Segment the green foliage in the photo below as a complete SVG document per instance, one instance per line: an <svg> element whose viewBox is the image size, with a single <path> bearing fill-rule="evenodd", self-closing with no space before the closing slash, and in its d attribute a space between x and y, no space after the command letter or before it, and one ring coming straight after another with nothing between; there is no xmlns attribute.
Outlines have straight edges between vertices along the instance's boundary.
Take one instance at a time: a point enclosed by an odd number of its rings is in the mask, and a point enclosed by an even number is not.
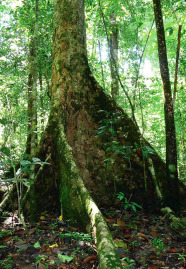
<svg viewBox="0 0 186 269"><path fill-rule="evenodd" d="M81 240L82 241L89 241L89 243L92 239L91 240L91 235L89 234L74 232L73 232L67 231L69 232L62 234L64 233L60 233L60 238L69 237L70 237L77 241Z"/></svg>
<svg viewBox="0 0 186 269"><path fill-rule="evenodd" d="M9 234L7 235L12 235L12 231L7 230L4 230L0 231L0 238L2 238L6 235Z"/></svg>
<svg viewBox="0 0 186 269"><path fill-rule="evenodd" d="M36 242L34 245L35 248L40 248L41 247L39 242Z"/></svg>
<svg viewBox="0 0 186 269"><path fill-rule="evenodd" d="M74 259L74 256L73 255L71 256L64 255L60 254L58 254L58 258L61 260L63 260L61 261L65 263L66 261L68 263Z"/></svg>
<svg viewBox="0 0 186 269"><path fill-rule="evenodd" d="M123 201L123 208L126 209L130 208L135 212L137 211L137 207L138 208L142 209L142 207L136 203L134 202L130 202L130 200L129 200L125 197L124 193L120 192L116 195L117 197L120 201Z"/></svg>
<svg viewBox="0 0 186 269"><path fill-rule="evenodd" d="M3 269L12 269L13 263L13 261L10 255L8 258L3 260L4 261L0 261L0 265L1 265Z"/></svg>
<svg viewBox="0 0 186 269"><path fill-rule="evenodd" d="M6 147L8 148L11 143L12 149L12 154L15 159L19 159L25 150L25 146L27 134L27 92L28 84L27 86L29 68L28 63L28 49L31 35L33 34L33 27L35 20L35 6L34 1L22 1L22 3L10 0L5 7L3 4L0 4L0 17L1 21L0 26L1 35L0 44L0 52L1 56L0 63L0 132L0 146ZM53 9L51 1L41 1L39 8L39 27L38 50L37 56L38 60L38 69L42 77L42 88L38 87L37 103L38 105L38 126L37 130L39 139L44 129L49 111L49 100L47 92L49 91L49 87L48 82L51 76L51 67L52 59L51 55L52 47L52 23ZM13 120L14 132L14 137L10 136L12 125L11 116ZM8 160L4 157L6 164Z"/></svg>
<svg viewBox="0 0 186 269"><path fill-rule="evenodd" d="M132 2L112 1L102 0L101 4L104 14L108 33L110 33L111 25L110 14L115 10L117 25L119 32L119 74L122 82L130 97L133 101L135 108L135 115L139 126L143 131L145 136L159 154L165 161L165 137L164 114L164 100L159 70L159 63L157 51L157 41L155 25L154 24L149 36L149 29L150 30L154 16L153 11L152 1L139 1L137 0ZM99 5L86 5L88 29L88 52L90 65L94 75L101 85L103 85L103 80L101 70L101 63L99 54L101 52L106 90L110 95L110 84L111 80L110 73L108 44ZM184 158L185 144L184 125L185 117L184 117L186 93L183 89L184 87L185 68L184 53L186 47L186 43L184 37L186 29L182 29L181 38L181 45L179 63L178 85L177 86L178 91L177 98L175 105L175 118L177 134L178 148L178 157L179 175L181 179L185 179ZM185 20L184 5L184 1L166 1L161 4L163 9L169 64L172 87L173 88L177 41L178 24L183 25ZM131 113L129 105L122 90L120 89L119 103L126 112ZM102 124L104 127L98 131L98 136L110 131L108 127L106 130L107 124ZM144 48L145 50L143 56L141 66L139 65L140 57ZM141 103L144 122L142 127L140 103ZM143 155L147 157L148 151L144 150ZM101 51L99 51L98 39L100 41ZM109 166L110 159L106 159L107 165ZM147 40L148 34L149 38L145 49L145 42ZM111 131L111 135L115 134L112 128ZM138 70L140 73L137 79Z"/></svg>
<svg viewBox="0 0 186 269"><path fill-rule="evenodd" d="M164 244L163 240L162 239L154 238L155 239L151 240L151 244L153 248L155 248L157 254L158 256L161 252L165 251L166 247Z"/></svg>
<svg viewBox="0 0 186 269"><path fill-rule="evenodd" d="M180 253L178 253L178 260L180 260L184 262L185 263L186 262L186 258L185 255L184 255Z"/></svg>
<svg viewBox="0 0 186 269"><path fill-rule="evenodd" d="M108 112L104 110L100 110L99 112L105 114L106 118L100 121L101 126L98 128L97 137L108 137L108 140L111 140L107 143L105 143L105 152L111 153L119 156L129 161L130 161L131 155L133 151L133 147L131 146L121 144L115 140L116 134L116 125L118 122L118 121L122 119L122 116L117 113L108 113ZM107 168L109 168L110 162L111 160L109 156L107 159L106 157L104 161L105 161L107 165Z"/></svg>
<svg viewBox="0 0 186 269"><path fill-rule="evenodd" d="M120 260L123 261L124 261L124 268L131 269L133 269L135 265L135 261L134 260L127 257L125 257Z"/></svg>

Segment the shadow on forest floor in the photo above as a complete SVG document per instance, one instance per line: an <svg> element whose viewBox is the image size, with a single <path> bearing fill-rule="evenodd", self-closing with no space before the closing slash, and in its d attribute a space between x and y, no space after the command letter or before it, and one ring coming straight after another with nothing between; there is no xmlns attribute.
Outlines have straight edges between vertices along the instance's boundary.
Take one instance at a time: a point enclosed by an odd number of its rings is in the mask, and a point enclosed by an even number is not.
<svg viewBox="0 0 186 269"><path fill-rule="evenodd" d="M69 226L68 222L60 220L57 216L51 215L46 212L41 215L36 227L31 227L28 223L28 239L26 242L26 233L23 227L18 221L17 217L8 212L0 226L0 268L23 269L32 269L36 268L41 269L49 268L74 269L82 269L99 268L95 243L89 234L81 233L78 229ZM123 268L146 268L150 269L169 268L186 268L186 239L185 234L174 227L170 227L164 217L153 215L147 215L144 211L136 212L129 211L122 215L122 211L114 208L108 210L102 209L103 214L112 234L122 262Z"/></svg>

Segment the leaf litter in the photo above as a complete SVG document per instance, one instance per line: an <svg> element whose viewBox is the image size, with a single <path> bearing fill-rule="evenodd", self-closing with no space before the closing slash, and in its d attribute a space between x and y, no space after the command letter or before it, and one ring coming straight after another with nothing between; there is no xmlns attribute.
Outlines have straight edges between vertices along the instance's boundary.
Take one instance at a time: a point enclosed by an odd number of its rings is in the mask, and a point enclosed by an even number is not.
<svg viewBox="0 0 186 269"><path fill-rule="evenodd" d="M46 213L41 216L35 227L31 227L28 222L28 238L25 230L19 222L17 217L12 215L12 213L8 213L6 218L0 225L0 268L4 269L43 269L47 268L76 269L98 269L99 267L95 242L89 234L84 234L76 228L70 226L68 221L64 221L60 217ZM182 231L170 226L166 219L158 215L148 214L142 210L139 212L128 212L122 215L119 209L113 208L109 210L101 209L106 221L111 231L123 268L127 268L131 269L136 268L159 269L164 268L186 269L186 234Z"/></svg>

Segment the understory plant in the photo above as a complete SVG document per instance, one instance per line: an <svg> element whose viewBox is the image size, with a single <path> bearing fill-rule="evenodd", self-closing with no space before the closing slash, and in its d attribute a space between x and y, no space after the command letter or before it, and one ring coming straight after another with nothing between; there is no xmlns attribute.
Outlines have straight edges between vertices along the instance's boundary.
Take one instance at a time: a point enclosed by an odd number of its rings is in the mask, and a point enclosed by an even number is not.
<svg viewBox="0 0 186 269"><path fill-rule="evenodd" d="M166 245L165 247L163 240L158 238L153 238L155 239L151 240L151 244L152 246L156 251L157 255L158 255L166 249Z"/></svg>
<svg viewBox="0 0 186 269"><path fill-rule="evenodd" d="M129 257L125 257L120 260L123 262L124 262L124 268L131 269L133 269L135 265L135 261L132 259L127 258Z"/></svg>
<svg viewBox="0 0 186 269"><path fill-rule="evenodd" d="M123 192L118 192L120 193L116 194L118 199L121 201L122 201L123 205L123 207L126 211L126 209L131 209L135 212L137 212L137 208L143 209L142 208L139 204L138 204L134 202L131 202L130 200L131 196L128 200L126 197Z"/></svg>

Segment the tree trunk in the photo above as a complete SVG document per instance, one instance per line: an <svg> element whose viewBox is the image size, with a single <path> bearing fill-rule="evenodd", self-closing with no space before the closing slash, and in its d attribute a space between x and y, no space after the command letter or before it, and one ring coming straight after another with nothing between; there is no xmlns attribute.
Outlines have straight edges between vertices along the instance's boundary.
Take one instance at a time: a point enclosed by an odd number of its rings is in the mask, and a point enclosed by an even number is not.
<svg viewBox="0 0 186 269"><path fill-rule="evenodd" d="M154 206L158 203L162 203L167 187L165 181L164 164L148 142L145 141L141 135L138 128L133 122L114 101L103 90L95 80L90 71L87 60L86 52L85 39L84 8L82 0L77 0L72 3L56 0L54 4L54 59L52 69L52 100L51 113L53 119L62 123L68 144L72 147L73 155L81 177L90 194L99 205L106 205L114 203L116 197L116 193L120 191L124 192L126 196L133 195L133 199L142 205L146 197L147 206ZM54 147L57 138L54 131L54 126L50 122L51 116L48 125L39 147L38 157L44 161L51 153L51 165L45 169L37 183L37 198L38 208L49 208L54 204L59 205L59 201L56 200L57 194L59 197L59 168L57 164L59 160L56 156L56 152L63 149L60 145L59 148ZM143 158L147 167L146 182L144 182L143 174ZM147 197L144 191L146 185L148 190ZM103 130L102 135L98 134ZM46 203L46 196L49 201ZM162 197L161 202L159 197Z"/></svg>
<svg viewBox="0 0 186 269"><path fill-rule="evenodd" d="M134 200L141 204L147 198L146 202L151 206L162 203L166 187L164 180L164 164L148 142L144 140L134 122L116 104L114 100L107 95L95 80L90 71L88 64L86 52L86 42L83 0L68 1L64 0L54 0L54 40L53 47L54 57L52 69L52 102L50 116L47 127L39 144L37 156L43 161L48 160L49 163L34 182L35 192L38 210L52 210L56 208L59 212L61 207L64 218L69 218L74 220L85 229L93 228L96 235L100 269L122 268L107 226L94 200L100 205L110 204L114 203L116 193L122 191L126 196L132 194ZM143 178L143 158L148 168L146 175L146 183ZM143 192L146 184L149 193Z"/></svg>
<svg viewBox="0 0 186 269"><path fill-rule="evenodd" d="M161 8L161 4L160 0L153 0L155 17L157 32L158 49L160 68L161 75L163 84L164 96L164 112L165 118L166 140L166 168L168 187L167 203L173 210L179 212L180 208L178 179L177 164L177 156L176 137L174 117L174 109L172 97L170 80L167 56L165 36L164 30L163 19Z"/></svg>
<svg viewBox="0 0 186 269"><path fill-rule="evenodd" d="M108 96L95 80L90 71L88 64L86 50L86 42L83 0L66 1L54 0L54 40L53 47L54 57L52 69L52 99L51 112L47 127L44 133L38 149L37 157L44 161L49 158L50 165L45 167L35 184L37 205L39 210L53 210L61 207L65 218L75 219L78 224L87 229L95 226L100 268L121 268L110 234L101 214L93 200L94 199L99 205L112 204L116 198L115 194L120 191L124 192L126 196L132 194L134 200L141 204L147 198L146 202L151 206L162 202L166 190L164 168L164 164L150 145L143 138L134 122L118 107L113 99ZM145 183L143 177L143 158L146 163L147 170ZM145 184L147 185L148 193L143 192Z"/></svg>
<svg viewBox="0 0 186 269"><path fill-rule="evenodd" d="M37 47L38 25L38 0L35 0L35 15L34 32L29 45L29 69L30 69L28 85L28 126L27 145L26 152L29 156L29 158L32 162L32 158L35 157L36 153L37 141ZM30 187L30 217L32 221L35 221L36 217L36 211L35 192L35 188L33 183L35 175L35 166L31 164L30 168L30 172L29 177L31 186Z"/></svg>

